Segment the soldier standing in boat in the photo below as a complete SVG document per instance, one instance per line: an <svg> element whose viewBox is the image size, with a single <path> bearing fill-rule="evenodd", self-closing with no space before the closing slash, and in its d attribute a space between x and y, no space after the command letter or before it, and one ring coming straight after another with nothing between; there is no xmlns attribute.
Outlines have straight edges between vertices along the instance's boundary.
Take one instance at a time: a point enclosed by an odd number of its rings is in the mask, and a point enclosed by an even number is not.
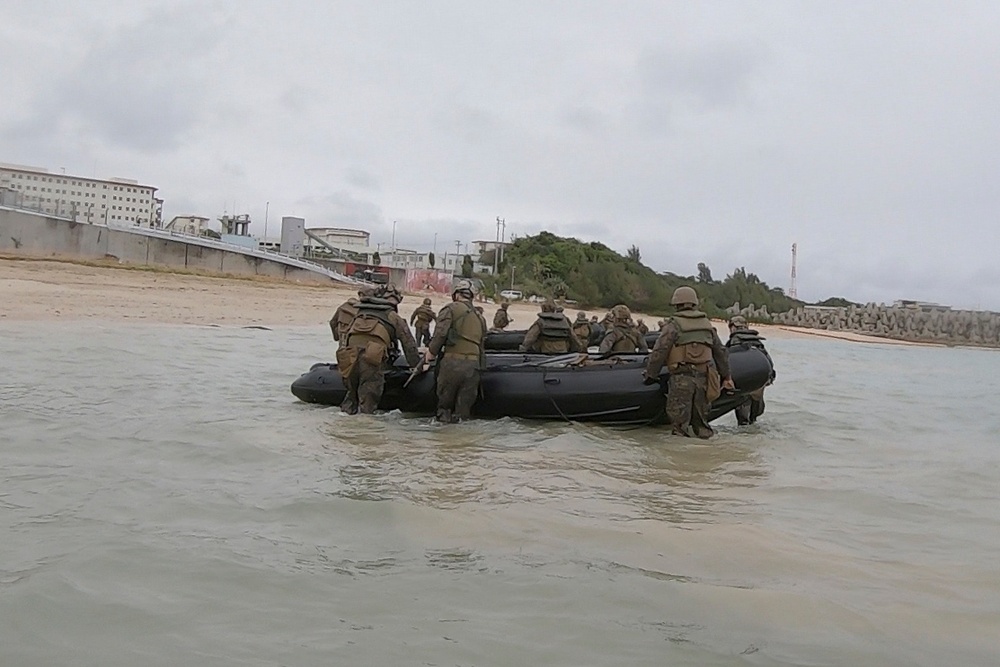
<svg viewBox="0 0 1000 667"><path fill-rule="evenodd" d="M437 395L437 420L446 423L456 422L469 418L479 390L480 374L485 362L483 344L487 328L485 320L472 303L474 296L472 283L468 280L459 280L452 293L453 302L443 307L438 314L434 335L424 355L424 361L428 364L438 356L436 385Z"/></svg>
<svg viewBox="0 0 1000 667"><path fill-rule="evenodd" d="M508 311L509 303L505 298L501 303L493 318L493 330L503 331L513 320L509 317Z"/></svg>
<svg viewBox="0 0 1000 667"><path fill-rule="evenodd" d="M762 351L770 362L772 360L763 343L765 339L759 335L758 331L749 328L746 318L740 315L734 315L729 322L730 337L726 343L727 350L736 347L754 347ZM764 395L765 386L750 393L748 399L734 410L739 425L752 425L765 410ZM772 384L775 377L772 361L772 372L767 384Z"/></svg>
<svg viewBox="0 0 1000 667"><path fill-rule="evenodd" d="M424 298L421 306L415 309L411 315L409 324L414 325L416 334L415 339L418 347L429 344L431 337L430 325L435 319L435 314L431 306L431 298Z"/></svg>
<svg viewBox="0 0 1000 667"><path fill-rule="evenodd" d="M648 351L648 346L644 338L635 327L631 320L631 314L627 306L620 304L614 307L611 312L612 320L610 329L606 330L599 348L600 353L615 352L633 353L637 352L644 353Z"/></svg>
<svg viewBox="0 0 1000 667"><path fill-rule="evenodd" d="M643 319L639 318L636 323L636 329L640 335L645 336L649 331L649 327L645 324Z"/></svg>
<svg viewBox="0 0 1000 667"><path fill-rule="evenodd" d="M671 303L677 307L676 315L667 319L649 357L644 375L646 383L657 382L664 363L670 372L666 402L666 412L674 434L691 437L709 438L715 433L708 423L709 404L718 397L722 389L734 390L729 364L728 352L706 314L697 310L699 300L695 290L688 286L680 286L673 292Z"/></svg>
<svg viewBox="0 0 1000 667"><path fill-rule="evenodd" d="M561 313L556 312L556 305L551 299L547 299L542 305L536 320L527 331L524 339L519 348L520 352L555 354L571 352L586 352L586 346L577 338L567 318Z"/></svg>
<svg viewBox="0 0 1000 667"><path fill-rule="evenodd" d="M418 365L420 358L416 345L406 321L396 312L402 297L394 285L390 284L379 289L373 296L363 296L357 306L357 313L346 335L346 343L337 352L338 368L348 390L340 409L348 414L365 413L370 414L376 410L384 389L386 361L390 358L390 351L395 352L399 343L410 367Z"/></svg>

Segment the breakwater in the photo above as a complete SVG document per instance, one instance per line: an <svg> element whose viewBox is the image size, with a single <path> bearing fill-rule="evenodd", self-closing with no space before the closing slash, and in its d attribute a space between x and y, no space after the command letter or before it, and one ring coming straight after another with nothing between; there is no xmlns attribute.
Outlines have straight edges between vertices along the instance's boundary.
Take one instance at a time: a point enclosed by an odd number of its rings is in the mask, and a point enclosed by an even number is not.
<svg viewBox="0 0 1000 667"><path fill-rule="evenodd" d="M783 313L770 315L770 320L776 324L833 331L847 331L904 341L991 347L1000 347L1000 313L949 309L944 307L889 306L871 303L863 306L835 307L821 307L805 306ZM764 319L763 314L750 307L746 309L752 319Z"/></svg>

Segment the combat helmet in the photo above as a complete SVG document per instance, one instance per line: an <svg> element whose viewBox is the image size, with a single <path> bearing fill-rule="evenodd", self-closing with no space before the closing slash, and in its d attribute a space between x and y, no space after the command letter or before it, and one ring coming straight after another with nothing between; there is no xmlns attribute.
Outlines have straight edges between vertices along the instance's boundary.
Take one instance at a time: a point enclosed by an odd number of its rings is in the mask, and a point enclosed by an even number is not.
<svg viewBox="0 0 1000 667"><path fill-rule="evenodd" d="M547 298L542 304L540 308L542 313L552 313L556 312L556 304L551 298Z"/></svg>
<svg viewBox="0 0 1000 667"><path fill-rule="evenodd" d="M392 301L398 304L403 300L403 296L393 284L389 283L380 288L376 293L377 297Z"/></svg>
<svg viewBox="0 0 1000 667"><path fill-rule="evenodd" d="M697 306L699 302L699 299L696 291L691 286L682 286L675 289L671 299L671 304L676 306L681 305L688 305Z"/></svg>
<svg viewBox="0 0 1000 667"><path fill-rule="evenodd" d="M585 312L583 311L579 311L576 318L578 322L586 322L587 320L587 316Z"/></svg>
<svg viewBox="0 0 1000 667"><path fill-rule="evenodd" d="M453 295L458 294L462 295L470 299L475 296L474 288L472 282L467 279L462 279L457 282L454 287L452 293Z"/></svg>
<svg viewBox="0 0 1000 667"><path fill-rule="evenodd" d="M629 308L623 304L618 304L612 308L611 312L612 318L616 321L624 322L631 320L631 314Z"/></svg>
<svg viewBox="0 0 1000 667"><path fill-rule="evenodd" d="M423 305L430 306L432 303L431 299L425 297L423 300Z"/></svg>
<svg viewBox="0 0 1000 667"><path fill-rule="evenodd" d="M745 317L741 315L734 315L729 322L729 326L738 328L743 327L749 326Z"/></svg>

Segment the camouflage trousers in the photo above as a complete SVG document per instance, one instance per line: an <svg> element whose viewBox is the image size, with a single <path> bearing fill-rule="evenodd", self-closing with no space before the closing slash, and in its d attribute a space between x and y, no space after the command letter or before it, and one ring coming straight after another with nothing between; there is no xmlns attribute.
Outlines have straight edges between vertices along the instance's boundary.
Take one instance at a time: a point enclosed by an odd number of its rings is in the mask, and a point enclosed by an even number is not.
<svg viewBox="0 0 1000 667"><path fill-rule="evenodd" d="M707 376L703 374L684 374L672 373L669 378L666 402L666 413L674 434L690 437L709 438L715 433L709 425L707 417L710 405L707 399Z"/></svg>
<svg viewBox="0 0 1000 667"><path fill-rule="evenodd" d="M421 326L418 324L415 328L415 342L418 347L424 347L430 344L431 338L430 326Z"/></svg>
<svg viewBox="0 0 1000 667"><path fill-rule="evenodd" d="M436 386L437 392L437 420L448 423L468 419L471 415L471 409L477 398L480 381L479 360L456 357L446 355L438 361Z"/></svg>
<svg viewBox="0 0 1000 667"><path fill-rule="evenodd" d="M764 389L761 389L751 392L748 399L735 409L738 425L744 425L753 424L764 411L765 405L763 397Z"/></svg>
<svg viewBox="0 0 1000 667"><path fill-rule="evenodd" d="M362 413L367 414L374 413L382 396L385 382L382 364L373 364L360 356L345 379L347 393L340 407L343 412L350 414Z"/></svg>

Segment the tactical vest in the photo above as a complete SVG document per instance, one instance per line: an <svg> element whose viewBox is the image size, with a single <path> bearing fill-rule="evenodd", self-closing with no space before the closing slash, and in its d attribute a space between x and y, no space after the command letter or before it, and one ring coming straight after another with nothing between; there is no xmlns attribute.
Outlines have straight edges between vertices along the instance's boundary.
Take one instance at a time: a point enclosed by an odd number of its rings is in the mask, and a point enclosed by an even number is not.
<svg viewBox="0 0 1000 667"><path fill-rule="evenodd" d="M615 324L613 328L614 333L617 334L617 339L610 349L613 352L635 352L638 347L637 332L629 326L625 325Z"/></svg>
<svg viewBox="0 0 1000 667"><path fill-rule="evenodd" d="M336 325L339 337L342 339L346 336L358 312L358 308L357 304L352 304L348 302L344 304L338 309Z"/></svg>
<svg viewBox="0 0 1000 667"><path fill-rule="evenodd" d="M538 315L540 330L540 337L546 340L559 341L569 339L571 330L564 316L560 314L543 312Z"/></svg>
<svg viewBox="0 0 1000 667"><path fill-rule="evenodd" d="M726 344L727 348L744 344L749 346L764 349L763 339L756 330L750 329L738 329L732 333Z"/></svg>
<svg viewBox="0 0 1000 667"><path fill-rule="evenodd" d="M668 370L675 371L680 364L699 366L709 363L712 359L712 347L714 340L714 328L711 322L705 314L699 311L687 310L678 312L669 320L677 327L679 334L670 351L667 358Z"/></svg>
<svg viewBox="0 0 1000 667"><path fill-rule="evenodd" d="M395 328L388 316L395 308L393 304L386 300L374 297L365 297L358 303L358 311L350 328L348 341L349 345L363 345L374 340L380 340L388 349L396 348L396 333Z"/></svg>
<svg viewBox="0 0 1000 667"><path fill-rule="evenodd" d="M446 352L454 354L471 355L480 355L482 351L482 341L485 334L483 323L471 304L463 301L456 301L449 305L452 312L452 319L451 326L447 334L445 346Z"/></svg>
<svg viewBox="0 0 1000 667"><path fill-rule="evenodd" d="M587 344L590 338L591 326L588 321L578 321L573 327L574 334L580 339L582 343Z"/></svg>

